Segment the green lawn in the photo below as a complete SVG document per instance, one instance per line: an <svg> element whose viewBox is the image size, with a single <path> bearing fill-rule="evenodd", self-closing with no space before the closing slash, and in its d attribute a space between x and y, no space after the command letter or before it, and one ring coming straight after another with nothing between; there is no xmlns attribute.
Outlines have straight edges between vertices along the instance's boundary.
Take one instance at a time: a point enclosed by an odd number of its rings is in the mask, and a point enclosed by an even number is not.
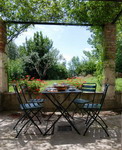
<svg viewBox="0 0 122 150"><path fill-rule="evenodd" d="M117 78L116 81L116 91L122 91L122 78Z"/></svg>
<svg viewBox="0 0 122 150"><path fill-rule="evenodd" d="M91 83L97 83L97 90L98 92L101 91L101 87L98 83L98 81L96 77L92 77L86 78L85 77L80 81L85 81ZM65 80L46 80L47 84L42 88L40 89L42 90L47 87L51 86L55 83L62 83L67 81ZM122 91L122 78L117 78L116 81L116 87L115 85L116 91ZM9 88L9 92L13 92L14 91L12 86L10 84Z"/></svg>

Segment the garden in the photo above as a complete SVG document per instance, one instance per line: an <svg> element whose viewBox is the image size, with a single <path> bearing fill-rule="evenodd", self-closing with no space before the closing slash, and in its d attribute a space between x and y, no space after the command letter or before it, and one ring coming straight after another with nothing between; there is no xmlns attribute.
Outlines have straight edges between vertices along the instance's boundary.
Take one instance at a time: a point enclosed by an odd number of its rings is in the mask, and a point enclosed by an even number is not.
<svg viewBox="0 0 122 150"><path fill-rule="evenodd" d="M35 93L35 94L40 92L44 90L47 87L49 87L56 83L59 84L65 84L63 83L68 84L74 86L79 89L81 89L82 83L88 82L91 83L95 83L97 84L97 88L96 91L99 92L102 90L102 83L101 85L96 77L88 77L90 76L82 77L76 77L68 78L64 80L45 80L35 79L34 77L30 78L30 77L28 74L25 78L18 80L16 80L12 81L9 85L9 92L14 92L12 85L13 84L18 84L16 85L23 84L27 84L29 88L31 91L31 92ZM122 78L117 78L116 81L116 87L115 85L116 91L122 91Z"/></svg>

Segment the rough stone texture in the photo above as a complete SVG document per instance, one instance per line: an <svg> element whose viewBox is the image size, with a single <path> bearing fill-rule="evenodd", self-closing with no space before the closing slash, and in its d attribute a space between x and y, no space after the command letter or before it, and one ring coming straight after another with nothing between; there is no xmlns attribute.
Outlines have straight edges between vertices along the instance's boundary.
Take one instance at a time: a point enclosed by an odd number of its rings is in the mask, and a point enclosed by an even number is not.
<svg viewBox="0 0 122 150"><path fill-rule="evenodd" d="M115 64L116 48L116 28L115 24L106 24L104 27L104 74L105 78L104 83L108 83L110 85L109 88L107 96L108 101L110 102L107 102L112 104L110 105L114 105L115 101Z"/></svg>
<svg viewBox="0 0 122 150"><path fill-rule="evenodd" d="M4 110L19 110L19 106L17 98L15 93L3 93L1 97L2 101L1 100L2 104L1 102L2 108ZM113 101L113 100L106 98L104 103L103 108L105 110L117 109L121 109L122 107L122 93L120 92L116 92L116 96L115 94L116 100ZM44 104L44 111L48 111L49 112L54 110L55 109L54 105L49 101L51 100L46 100ZM82 96L82 98L89 99L90 101L92 94L93 93L84 93L80 96ZM98 101L98 99L99 101L101 97L101 93L96 93L96 95L95 102L97 103ZM64 99L64 95L62 94L60 95L58 95L58 101L60 102ZM70 102L73 95L71 95L65 104L66 107L67 103L69 103L69 100ZM71 105L70 109L71 111L74 110L74 105ZM39 98L46 98L43 96L41 97ZM37 96L36 94L35 99Z"/></svg>
<svg viewBox="0 0 122 150"><path fill-rule="evenodd" d="M4 22L2 21L0 21L0 91L3 92L8 91L8 87L7 72L6 68L7 64L7 56L5 51L6 47L6 27Z"/></svg>
<svg viewBox="0 0 122 150"><path fill-rule="evenodd" d="M7 57L5 53L0 52L0 91L2 92L4 92L8 91L8 86L7 73L6 67L7 63Z"/></svg>

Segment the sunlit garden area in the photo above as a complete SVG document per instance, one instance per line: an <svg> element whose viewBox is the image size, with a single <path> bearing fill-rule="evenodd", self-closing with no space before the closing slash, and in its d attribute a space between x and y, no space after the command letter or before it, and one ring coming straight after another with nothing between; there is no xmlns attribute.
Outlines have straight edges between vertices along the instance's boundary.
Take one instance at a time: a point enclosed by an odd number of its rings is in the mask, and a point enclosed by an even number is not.
<svg viewBox="0 0 122 150"><path fill-rule="evenodd" d="M121 134L122 126L121 122L122 102L122 0L35 0L0 0L0 134L0 150L8 150L12 149L19 150L52 150L121 150L122 143Z"/></svg>
<svg viewBox="0 0 122 150"><path fill-rule="evenodd" d="M19 80L15 80L10 82L9 85L9 92L14 92L14 90L12 86L12 84L19 84L17 85L25 83L26 84L32 89L32 92L38 93L42 91L48 87L54 86L52 85L56 83L59 84L65 84L63 83L68 84L74 86L79 89L81 89L83 83L97 83L97 87L96 91L99 92L103 91L102 90L102 82L100 83L96 77L92 77L88 76L84 77L76 77L68 78L64 80L45 80L35 79L34 77L30 78L31 77L27 75L26 78L23 78ZM116 87L115 85L116 91L122 91L122 78L117 78L116 81Z"/></svg>

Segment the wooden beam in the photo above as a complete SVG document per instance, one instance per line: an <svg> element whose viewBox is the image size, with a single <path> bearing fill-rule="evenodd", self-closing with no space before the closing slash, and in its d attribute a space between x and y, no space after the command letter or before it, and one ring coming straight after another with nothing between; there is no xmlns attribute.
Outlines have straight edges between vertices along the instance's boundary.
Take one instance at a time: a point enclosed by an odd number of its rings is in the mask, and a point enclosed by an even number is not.
<svg viewBox="0 0 122 150"><path fill-rule="evenodd" d="M119 13L118 15L117 13L117 15L112 22L112 24L116 23L116 22L122 14L122 9Z"/></svg>
<svg viewBox="0 0 122 150"><path fill-rule="evenodd" d="M61 23L47 22L41 22L29 21L25 22L27 21L12 21L8 20L10 21L6 21L6 23L11 24L28 24L32 25L30 24L36 25L34 24L47 25L60 25L73 26L103 26L103 24L86 24L72 23Z"/></svg>

